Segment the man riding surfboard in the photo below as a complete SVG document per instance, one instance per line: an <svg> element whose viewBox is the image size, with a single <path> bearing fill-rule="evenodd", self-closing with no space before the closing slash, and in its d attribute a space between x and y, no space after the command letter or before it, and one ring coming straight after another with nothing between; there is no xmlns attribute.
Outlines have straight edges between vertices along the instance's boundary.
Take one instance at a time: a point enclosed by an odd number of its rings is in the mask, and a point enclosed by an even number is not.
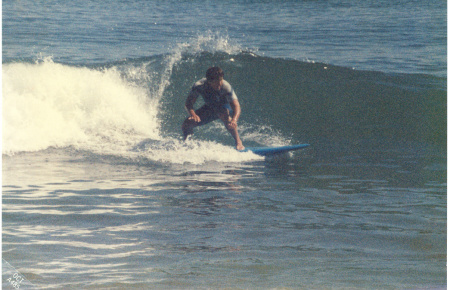
<svg viewBox="0 0 450 290"><path fill-rule="evenodd" d="M182 125L184 141L190 135L195 127L204 125L218 119L222 121L227 129L235 140L235 145L237 150L243 150L244 147L238 133L237 124L241 112L241 108L236 95L230 84L224 78L224 73L222 69L218 67L211 67L206 72L206 77L196 82L192 88L185 102L185 107L190 116L186 118ZM194 111L194 105L199 95L203 97L205 104L200 108Z"/></svg>

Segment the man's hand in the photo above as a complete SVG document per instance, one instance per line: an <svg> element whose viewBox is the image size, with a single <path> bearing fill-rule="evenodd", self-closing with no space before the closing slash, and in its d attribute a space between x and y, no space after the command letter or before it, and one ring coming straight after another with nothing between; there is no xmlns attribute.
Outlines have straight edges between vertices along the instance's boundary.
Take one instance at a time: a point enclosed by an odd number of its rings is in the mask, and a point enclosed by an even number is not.
<svg viewBox="0 0 450 290"><path fill-rule="evenodd" d="M198 123L202 120L201 119L197 114L196 115L194 111L192 114L191 112L191 116L187 119L195 121L197 123Z"/></svg>
<svg viewBox="0 0 450 290"><path fill-rule="evenodd" d="M227 129L236 129L237 127L237 121L235 119L231 119L226 125Z"/></svg>

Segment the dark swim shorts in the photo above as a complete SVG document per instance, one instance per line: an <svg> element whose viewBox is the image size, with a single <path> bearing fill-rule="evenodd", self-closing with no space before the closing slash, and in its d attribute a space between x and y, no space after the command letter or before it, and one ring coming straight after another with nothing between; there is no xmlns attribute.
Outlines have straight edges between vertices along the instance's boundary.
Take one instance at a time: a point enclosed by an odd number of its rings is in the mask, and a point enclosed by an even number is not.
<svg viewBox="0 0 450 290"><path fill-rule="evenodd" d="M198 126L204 125L213 121L219 119L218 114L221 113L227 113L227 109L228 111L228 115L231 116L233 115L233 111L230 105L231 104L225 103L227 104L222 105L219 107L213 107L208 105L204 105L200 108L195 111L195 113L199 116L201 120Z"/></svg>

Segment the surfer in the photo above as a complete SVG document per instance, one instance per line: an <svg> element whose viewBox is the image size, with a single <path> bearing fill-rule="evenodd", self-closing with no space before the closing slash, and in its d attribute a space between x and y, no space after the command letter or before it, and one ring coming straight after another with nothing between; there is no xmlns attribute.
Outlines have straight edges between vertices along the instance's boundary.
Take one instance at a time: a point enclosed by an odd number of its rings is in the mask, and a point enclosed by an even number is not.
<svg viewBox="0 0 450 290"><path fill-rule="evenodd" d="M243 150L244 147L238 133L237 124L241 111L240 105L238 99L231 86L224 78L224 73L222 69L218 67L211 67L206 72L206 77L196 82L192 88L185 102L185 107L190 116L182 123L182 128L184 140L190 135L195 127L204 125L218 119L222 121L227 129L235 140L236 150ZM194 105L199 95L203 97L205 104L200 108L194 111Z"/></svg>

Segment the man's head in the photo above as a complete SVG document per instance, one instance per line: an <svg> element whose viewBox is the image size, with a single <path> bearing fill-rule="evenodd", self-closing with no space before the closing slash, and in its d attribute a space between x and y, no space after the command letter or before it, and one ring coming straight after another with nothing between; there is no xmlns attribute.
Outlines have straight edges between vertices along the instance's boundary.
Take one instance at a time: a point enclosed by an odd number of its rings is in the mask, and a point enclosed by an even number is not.
<svg viewBox="0 0 450 290"><path fill-rule="evenodd" d="M206 72L206 76L208 84L215 90L217 91L220 90L221 87L223 83L224 72L223 71L220 67L210 67Z"/></svg>
<svg viewBox="0 0 450 290"><path fill-rule="evenodd" d="M210 67L206 72L206 77L208 81L213 81L219 79L223 79L224 75L224 74L223 70L219 67Z"/></svg>

